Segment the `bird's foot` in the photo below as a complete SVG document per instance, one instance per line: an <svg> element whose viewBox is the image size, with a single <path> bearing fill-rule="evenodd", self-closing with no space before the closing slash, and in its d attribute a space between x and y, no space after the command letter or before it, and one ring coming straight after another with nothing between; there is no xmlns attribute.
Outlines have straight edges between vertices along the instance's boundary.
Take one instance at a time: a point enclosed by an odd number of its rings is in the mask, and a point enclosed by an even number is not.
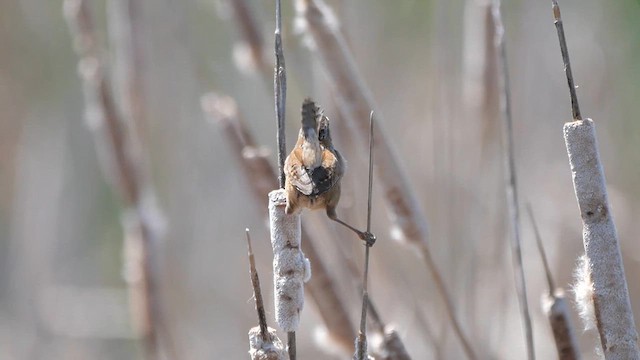
<svg viewBox="0 0 640 360"><path fill-rule="evenodd" d="M361 238L364 242L365 241L366 246L371 247L373 246L377 239L375 235L373 233L366 231L364 232L360 232L359 234L360 240Z"/></svg>

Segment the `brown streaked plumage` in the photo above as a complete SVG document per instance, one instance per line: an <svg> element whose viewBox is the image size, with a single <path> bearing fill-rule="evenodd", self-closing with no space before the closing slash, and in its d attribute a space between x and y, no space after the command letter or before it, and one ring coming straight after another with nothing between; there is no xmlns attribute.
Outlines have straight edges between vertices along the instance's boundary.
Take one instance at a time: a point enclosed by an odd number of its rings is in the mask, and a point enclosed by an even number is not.
<svg viewBox="0 0 640 360"><path fill-rule="evenodd" d="M286 213L290 214L300 211L304 208L315 209L325 209L328 217L353 231L370 246L377 240L373 234L361 231L344 222L337 217L336 208L340 198L341 187L340 182L345 170L345 161L333 145L330 133L329 120L320 110L311 99L306 98L303 103L302 110L302 124L295 147L285 161L285 188L287 195Z"/></svg>

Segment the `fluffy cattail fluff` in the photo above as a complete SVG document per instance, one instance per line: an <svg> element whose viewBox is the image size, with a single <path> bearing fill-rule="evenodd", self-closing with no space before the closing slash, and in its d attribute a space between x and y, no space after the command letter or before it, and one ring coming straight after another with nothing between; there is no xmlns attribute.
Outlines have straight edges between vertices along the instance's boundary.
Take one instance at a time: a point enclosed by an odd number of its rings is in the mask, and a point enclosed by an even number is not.
<svg viewBox="0 0 640 360"><path fill-rule="evenodd" d="M574 275L574 279L573 292L575 296L576 305L580 316L584 324L585 330L590 330L596 328L596 323L594 305L593 301L594 287L591 277L591 268L589 260L586 255L582 255L578 260Z"/></svg>
<svg viewBox="0 0 640 360"><path fill-rule="evenodd" d="M288 332L296 331L299 323L299 316L304 304L304 282L310 278L310 265L308 260L301 251L301 226L299 214L285 214L286 198L286 193L284 189L278 189L269 193L269 209L271 240L274 257L273 263L274 281L275 313L276 321L282 330Z"/></svg>
<svg viewBox="0 0 640 360"><path fill-rule="evenodd" d="M266 340L262 337L259 325L250 329L249 334L250 348L249 352L251 360L288 360L289 358L287 353L281 341L277 336L275 329L269 327Z"/></svg>

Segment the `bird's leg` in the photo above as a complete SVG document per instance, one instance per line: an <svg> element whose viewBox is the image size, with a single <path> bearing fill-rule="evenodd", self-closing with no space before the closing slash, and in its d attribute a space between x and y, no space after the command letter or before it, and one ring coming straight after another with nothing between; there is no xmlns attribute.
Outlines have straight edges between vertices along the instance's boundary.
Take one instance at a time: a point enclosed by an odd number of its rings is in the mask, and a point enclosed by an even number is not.
<svg viewBox="0 0 640 360"><path fill-rule="evenodd" d="M370 247L374 244L376 240L376 236L372 233L365 231L364 232L357 229L343 221L338 218L334 208L330 210L328 207L327 212L327 216L332 220L346 227L351 230L357 234L359 238L365 241L366 245Z"/></svg>

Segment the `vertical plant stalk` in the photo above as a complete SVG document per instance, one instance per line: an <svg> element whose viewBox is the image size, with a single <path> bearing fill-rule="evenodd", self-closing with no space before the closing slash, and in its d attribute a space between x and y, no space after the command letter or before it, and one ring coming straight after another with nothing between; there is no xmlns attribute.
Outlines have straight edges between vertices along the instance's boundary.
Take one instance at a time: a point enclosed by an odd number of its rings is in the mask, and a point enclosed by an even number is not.
<svg viewBox="0 0 640 360"><path fill-rule="evenodd" d="M275 41L275 56L276 62L274 72L274 77L275 109L277 121L277 144L278 150L279 178L279 184L280 188L284 188L285 181L284 168L284 164L286 156L285 131L286 92L286 71L285 62L282 44L281 29L281 4L280 0L276 0L276 18Z"/></svg>
<svg viewBox="0 0 640 360"><path fill-rule="evenodd" d="M411 360L399 335L394 329L387 327L381 319L379 314L371 299L367 296L367 304L371 317L372 323L376 329L383 337L381 344L381 353L379 354L382 359L389 360Z"/></svg>
<svg viewBox="0 0 640 360"><path fill-rule="evenodd" d="M596 323L604 355L606 360L640 359L640 350L638 346L638 336L633 317L617 234L608 202L604 172L599 156L594 123L591 119L582 120L573 81L567 45L558 4L553 0L552 5L555 25L557 29L564 66L569 86L574 121L565 123L563 130L572 176L574 188L583 224L583 242L587 258L590 265L590 273L593 284L593 304Z"/></svg>
<svg viewBox="0 0 640 360"><path fill-rule="evenodd" d="M356 339L356 349L354 359L359 360L364 360L368 359L367 348L366 325L367 311L369 307L368 286L368 278L370 254L370 246L365 246L365 260L363 277L362 296L362 307L359 333ZM371 111L369 119L370 123L369 134L369 167L368 190L367 219L366 233L370 233L371 229L372 199L373 175L373 156L374 140L373 135L374 128L373 111Z"/></svg>
<svg viewBox="0 0 640 360"><path fill-rule="evenodd" d="M151 186L147 182L148 177L145 173L145 161L137 135L131 125L121 117L115 102L102 59L102 50L98 43L89 5L85 0L66 0L64 4L65 14L74 41L75 49L79 57L79 73L82 80L86 105L87 120L94 133L97 148L102 160L102 167L112 186L122 199L125 208L123 222L125 233L125 249L128 257L125 261L125 275L130 291L130 301L134 317L134 327L141 334L147 359L156 359L159 355L159 331L163 327L161 307L157 286L157 270L152 248L161 235L161 225L158 219L159 209L155 208L155 200Z"/></svg>
<svg viewBox="0 0 640 360"><path fill-rule="evenodd" d="M248 253L250 268L250 274L258 317L259 322L259 326L250 329L249 334L250 348L249 353L252 360L287 360L287 354L280 340L277 336L276 331L267 326L266 316L264 307L259 278L255 264L255 260L253 252L249 233L249 229L246 229L246 236L248 248Z"/></svg>
<svg viewBox="0 0 640 360"><path fill-rule="evenodd" d="M239 116L237 107L233 98L208 94L202 97L202 106L205 113L221 127L243 171L251 189L256 205L263 210L263 200L273 188L277 186L277 179L276 170L268 160L268 153L255 142L253 135ZM305 224L301 226L301 238L310 240L304 242L302 246L303 251L313 265L314 279L306 284L306 290L316 305L320 316L328 331L331 339L337 343L341 350L346 354L352 354L354 350L353 339L356 333L350 318L347 304L338 296L339 292L336 281L330 274L314 244L321 240L317 235L306 230ZM325 222L319 222L316 226L327 226ZM308 221L314 221L315 217L309 217Z"/></svg>
<svg viewBox="0 0 640 360"><path fill-rule="evenodd" d="M599 157L594 122L590 119L565 123L563 130L570 164L575 192L583 224L583 239L585 252L591 266L591 278L593 282L593 301L596 322L604 355L607 360L630 359L640 359L640 352L637 341L638 337L633 317L616 230L609 208L603 169Z"/></svg>
<svg viewBox="0 0 640 360"><path fill-rule="evenodd" d="M295 332L298 328L300 315L304 304L304 284L311 276L309 262L301 251L301 226L299 214L285 214L286 198L286 193L284 189L278 189L269 193L269 212L271 235L271 240L274 256L273 265L274 281L275 313L276 321L282 330L288 332L288 336L294 336L289 343L289 355L291 359L295 359Z"/></svg>
<svg viewBox="0 0 640 360"><path fill-rule="evenodd" d="M264 42L260 28L250 8L250 5L247 0L228 0L233 10L233 15L243 38L250 50L252 62L266 81L266 77L271 77L271 67L266 60L264 48Z"/></svg>
<svg viewBox="0 0 640 360"><path fill-rule="evenodd" d="M329 84L336 95L337 102L345 119L350 122L361 136L368 133L367 114L375 108L370 90L366 86L359 72L352 55L340 30L338 21L325 3L320 0L297 0L296 4L298 9L299 17L306 26L306 31L313 41L312 49L326 71L329 78ZM428 245L428 228L426 218L414 192L410 186L406 173L401 165L401 161L380 125L382 121L379 113L377 113L378 120L374 125L374 131L378 134L376 146L374 150L376 165L384 197L389 209L391 219L399 231L394 233L401 239L416 246L434 280L438 293L442 296L446 311L456 336L460 341L466 356L470 359L477 358L467 338L457 317L451 297L448 293L444 280L437 267ZM361 137L360 142L364 144L365 139Z"/></svg>
<svg viewBox="0 0 640 360"><path fill-rule="evenodd" d="M274 71L274 89L275 109L277 121L277 139L278 155L279 173L278 177L280 189L284 189L285 183L284 164L286 157L285 130L286 92L286 71L285 62L282 44L281 29L281 0L276 0L275 9L276 14L275 39L275 46L274 48L276 61ZM291 360L296 360L295 329L292 327L287 336L288 342L288 351ZM276 261L274 257L274 271L276 265ZM298 223L301 221L298 215ZM275 246L274 248L274 255L275 257ZM297 322L295 327L297 329ZM274 229L272 228L272 234Z"/></svg>
<svg viewBox="0 0 640 360"><path fill-rule="evenodd" d="M497 54L499 81L500 105L503 121L503 135L505 171L507 204L511 229L511 240L512 260L516 287L526 340L527 356L529 360L535 360L533 332L526 291L526 284L522 258L520 224L520 218L515 165L515 151L513 137L513 123L510 99L510 93L506 49L504 37L504 29L500 9L500 0L493 0L492 12L495 26L495 47Z"/></svg>
<svg viewBox="0 0 640 360"><path fill-rule="evenodd" d="M142 7L140 0L114 0L109 2L108 21L109 32L115 56L114 72L115 92L119 102L122 106L123 114L137 130L137 134L143 147L146 142L142 137L145 133L146 121L145 91L144 80L144 45Z"/></svg>
<svg viewBox="0 0 640 360"><path fill-rule="evenodd" d="M543 310L547 316L554 338L559 360L577 360L581 358L578 349L574 330L570 319L569 308L565 297L564 292L561 288L556 288L550 268L536 221L530 204L527 204L527 211L534 231L536 242L543 264L548 285L548 294L543 295Z"/></svg>
<svg viewBox="0 0 640 360"><path fill-rule="evenodd" d="M253 252L249 230L247 227L246 232L246 236L248 248L248 253L250 268L250 276L252 284L256 308L258 316L260 332L260 336L262 336L264 342L268 340L268 328L266 319L266 315L261 290L259 278L255 264L255 258Z"/></svg>

